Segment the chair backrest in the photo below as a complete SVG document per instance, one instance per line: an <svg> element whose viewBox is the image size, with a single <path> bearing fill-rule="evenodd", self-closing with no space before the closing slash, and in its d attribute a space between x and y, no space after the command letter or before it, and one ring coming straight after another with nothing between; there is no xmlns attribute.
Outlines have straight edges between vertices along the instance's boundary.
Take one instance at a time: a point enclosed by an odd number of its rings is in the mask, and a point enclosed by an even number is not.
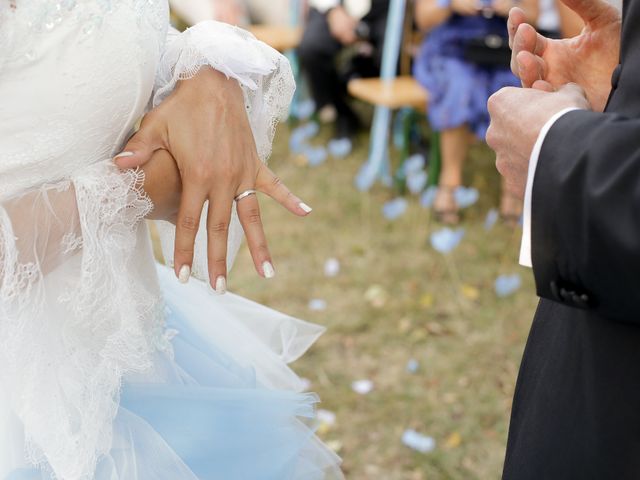
<svg viewBox="0 0 640 480"><path fill-rule="evenodd" d="M382 80L393 80L396 76L399 57L401 52L406 10L406 0L390 0L389 9L385 33L385 37L382 55L381 76Z"/></svg>

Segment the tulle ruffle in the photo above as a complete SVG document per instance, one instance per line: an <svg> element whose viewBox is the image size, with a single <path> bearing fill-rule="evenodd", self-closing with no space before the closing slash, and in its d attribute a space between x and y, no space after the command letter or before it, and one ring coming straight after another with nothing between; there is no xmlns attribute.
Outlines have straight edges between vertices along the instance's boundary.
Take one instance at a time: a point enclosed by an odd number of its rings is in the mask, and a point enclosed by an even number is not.
<svg viewBox="0 0 640 480"><path fill-rule="evenodd" d="M115 420L112 449L99 462L94 480L212 480L330 480L343 478L339 468L340 460L315 437L311 427L317 396L300 392L300 381L286 364L301 355L322 331L320 327L289 317L234 295L218 297L209 292L206 285L196 281L184 286L177 283L169 269L159 266L160 281L167 299L167 338L171 339L172 349L157 353L152 371L127 376L122 391L120 408ZM26 468L13 471L5 480L52 480L49 473Z"/></svg>

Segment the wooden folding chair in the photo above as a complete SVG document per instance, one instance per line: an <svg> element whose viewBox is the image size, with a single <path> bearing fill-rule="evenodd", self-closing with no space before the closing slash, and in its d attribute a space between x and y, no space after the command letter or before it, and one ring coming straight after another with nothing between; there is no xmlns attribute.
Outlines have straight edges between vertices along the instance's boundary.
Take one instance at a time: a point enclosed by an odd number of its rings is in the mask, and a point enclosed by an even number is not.
<svg viewBox="0 0 640 480"><path fill-rule="evenodd" d="M382 57L381 73L379 78L357 79L351 80L348 85L348 91L352 96L375 106L374 116L370 134L370 144L368 160L361 168L356 178L356 185L361 190L368 190L378 178L386 185L392 184L389 155L389 135L393 112L403 108L409 108L423 112L427 109L428 94L409 73L408 59L403 59L402 68L405 72L399 77L396 73L403 45L403 37L408 38L412 25L412 15L406 11L412 8L411 3L408 7L406 0L391 0L388 15ZM408 147L403 149L403 155L408 152Z"/></svg>

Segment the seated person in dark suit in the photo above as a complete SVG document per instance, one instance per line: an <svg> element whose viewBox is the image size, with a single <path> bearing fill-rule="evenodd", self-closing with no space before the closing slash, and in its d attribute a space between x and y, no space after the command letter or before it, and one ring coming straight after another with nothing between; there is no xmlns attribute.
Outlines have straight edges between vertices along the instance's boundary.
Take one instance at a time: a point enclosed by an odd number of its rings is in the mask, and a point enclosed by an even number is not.
<svg viewBox="0 0 640 480"><path fill-rule="evenodd" d="M317 112L328 106L334 107L337 115L336 124L336 134L338 138L352 137L359 125L358 118L347 102L346 82L354 76L375 76L379 73L389 0L311 0L311 5L303 38L298 49L301 66L307 75ZM339 72L336 59L339 53L347 47L356 45L360 41L364 42L356 61L352 62L352 67L346 75Z"/></svg>

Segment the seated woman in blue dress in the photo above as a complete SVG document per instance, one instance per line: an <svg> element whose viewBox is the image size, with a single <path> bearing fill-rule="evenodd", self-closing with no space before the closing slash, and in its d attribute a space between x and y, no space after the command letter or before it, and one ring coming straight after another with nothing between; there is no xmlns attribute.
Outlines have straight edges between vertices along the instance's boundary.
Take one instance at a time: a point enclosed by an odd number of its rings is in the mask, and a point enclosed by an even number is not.
<svg viewBox="0 0 640 480"><path fill-rule="evenodd" d="M532 23L537 16L538 6L537 0L524 0L517 3L512 0L418 0L416 6L416 22L427 34L415 63L414 76L429 92L428 116L432 128L441 133L442 168L434 208L437 216L442 223L455 224L459 222L459 211L454 194L457 187L461 186L463 166L473 135L484 140L489 121L486 104L489 96L502 87L519 86L519 82L509 69L508 40L506 18L510 9L516 4L524 10ZM501 203L501 212L506 219L519 219L521 208L520 201L504 193Z"/></svg>

